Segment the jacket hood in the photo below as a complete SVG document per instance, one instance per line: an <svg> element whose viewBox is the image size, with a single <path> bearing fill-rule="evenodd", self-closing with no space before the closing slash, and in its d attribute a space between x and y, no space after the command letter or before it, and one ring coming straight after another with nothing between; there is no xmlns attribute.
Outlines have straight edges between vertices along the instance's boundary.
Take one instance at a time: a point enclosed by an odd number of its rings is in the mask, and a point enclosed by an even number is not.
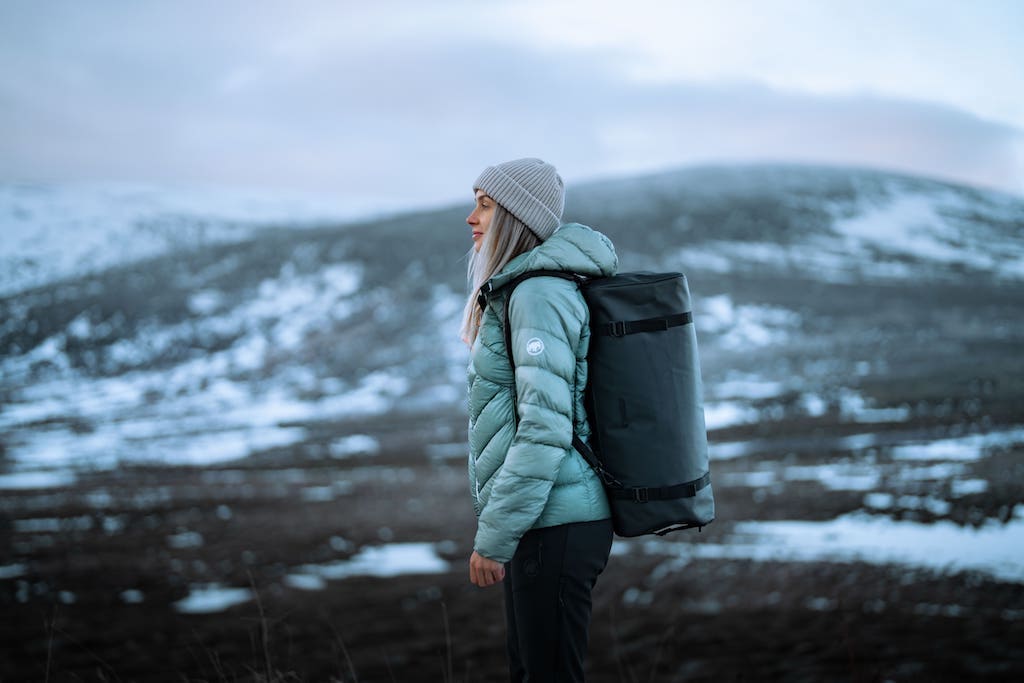
<svg viewBox="0 0 1024 683"><path fill-rule="evenodd" d="M591 277L606 277L616 274L618 267L618 258L611 241L603 234L587 226L577 223L569 223L561 225L552 236L535 248L511 260L499 273L492 277L484 288L485 292L497 290L512 279L530 271L543 270L565 271Z"/></svg>

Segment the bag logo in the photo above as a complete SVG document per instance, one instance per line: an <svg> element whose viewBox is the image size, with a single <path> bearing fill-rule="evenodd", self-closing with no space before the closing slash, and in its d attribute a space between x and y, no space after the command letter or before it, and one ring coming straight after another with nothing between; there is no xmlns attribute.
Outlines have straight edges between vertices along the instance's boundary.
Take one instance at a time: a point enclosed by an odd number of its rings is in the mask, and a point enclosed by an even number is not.
<svg viewBox="0 0 1024 683"><path fill-rule="evenodd" d="M526 347L527 353L532 356L536 356L542 353L545 348L543 341L540 339L535 337L528 340Z"/></svg>

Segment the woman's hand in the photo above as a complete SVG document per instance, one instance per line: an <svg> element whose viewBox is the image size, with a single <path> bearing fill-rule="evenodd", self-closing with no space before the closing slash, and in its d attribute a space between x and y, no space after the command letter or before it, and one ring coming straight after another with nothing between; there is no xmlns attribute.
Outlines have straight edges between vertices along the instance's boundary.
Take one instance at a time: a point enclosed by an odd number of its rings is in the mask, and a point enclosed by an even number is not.
<svg viewBox="0 0 1024 683"><path fill-rule="evenodd" d="M497 583L503 580L505 574L505 570L503 564L479 555L475 550L470 557L470 579L472 583L480 587L486 587Z"/></svg>

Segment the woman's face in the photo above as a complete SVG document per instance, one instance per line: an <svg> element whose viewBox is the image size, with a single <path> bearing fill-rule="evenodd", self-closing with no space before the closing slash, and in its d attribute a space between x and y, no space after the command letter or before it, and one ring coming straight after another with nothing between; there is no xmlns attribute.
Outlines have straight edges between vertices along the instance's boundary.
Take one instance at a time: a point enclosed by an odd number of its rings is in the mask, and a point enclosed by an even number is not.
<svg viewBox="0 0 1024 683"><path fill-rule="evenodd" d="M474 250L479 251L485 234L489 228L494 211L495 201L482 190L477 190L475 197L475 206L473 210L466 219L467 224L471 226L472 230L472 237L474 244Z"/></svg>

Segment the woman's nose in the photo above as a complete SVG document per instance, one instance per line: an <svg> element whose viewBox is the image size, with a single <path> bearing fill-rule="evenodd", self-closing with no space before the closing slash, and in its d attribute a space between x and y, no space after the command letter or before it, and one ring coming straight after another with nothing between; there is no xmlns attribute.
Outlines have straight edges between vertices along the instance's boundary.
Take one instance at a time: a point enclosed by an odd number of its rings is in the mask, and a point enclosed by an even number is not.
<svg viewBox="0 0 1024 683"><path fill-rule="evenodd" d="M474 225L478 220L476 217L476 212L474 211L467 216L466 221L468 225Z"/></svg>

